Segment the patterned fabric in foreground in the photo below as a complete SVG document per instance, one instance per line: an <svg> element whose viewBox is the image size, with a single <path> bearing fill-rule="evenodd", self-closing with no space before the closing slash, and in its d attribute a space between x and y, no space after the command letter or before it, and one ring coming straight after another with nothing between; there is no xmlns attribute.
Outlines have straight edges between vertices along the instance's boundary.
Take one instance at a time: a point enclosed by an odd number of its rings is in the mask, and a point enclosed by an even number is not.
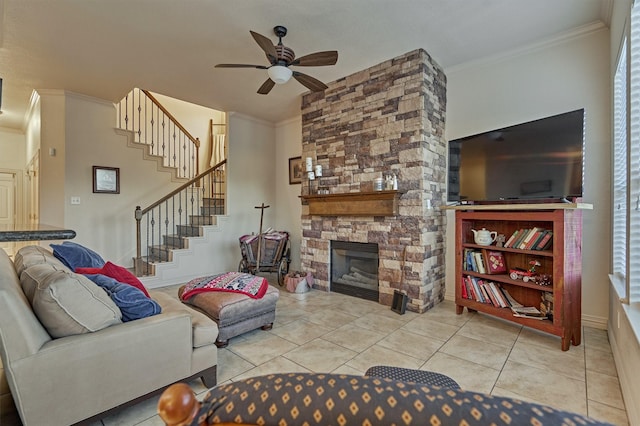
<svg viewBox="0 0 640 426"><path fill-rule="evenodd" d="M476 425L609 425L577 414L556 410L549 407L507 398L478 393L377 378L334 374L290 373L269 375L246 379L211 389L203 401L197 421L212 424L224 422L264 425Z"/></svg>
<svg viewBox="0 0 640 426"><path fill-rule="evenodd" d="M228 273L196 278L187 283L181 296L182 301L186 301L193 296L200 293L214 291L222 291L240 293L256 299L263 297L266 292L269 284L265 278L252 275L247 273L235 272L228 272Z"/></svg>

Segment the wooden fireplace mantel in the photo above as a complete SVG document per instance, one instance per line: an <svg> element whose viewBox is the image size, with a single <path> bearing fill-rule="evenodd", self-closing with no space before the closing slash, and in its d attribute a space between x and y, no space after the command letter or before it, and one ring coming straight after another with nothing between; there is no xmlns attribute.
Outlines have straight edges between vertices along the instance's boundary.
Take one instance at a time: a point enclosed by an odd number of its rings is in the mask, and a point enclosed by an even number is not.
<svg viewBox="0 0 640 426"><path fill-rule="evenodd" d="M358 192L348 193L323 194L303 195L299 197L302 199L303 204L308 204L309 208L309 215L332 216L396 216L398 212L399 199L403 192L396 190L388 190L386 191Z"/></svg>

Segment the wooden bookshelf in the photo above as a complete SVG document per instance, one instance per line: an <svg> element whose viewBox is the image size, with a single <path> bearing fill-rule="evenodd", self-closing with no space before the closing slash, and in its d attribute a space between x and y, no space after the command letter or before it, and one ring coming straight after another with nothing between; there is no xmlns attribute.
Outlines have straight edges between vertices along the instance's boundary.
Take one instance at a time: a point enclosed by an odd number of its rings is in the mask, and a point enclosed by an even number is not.
<svg viewBox="0 0 640 426"><path fill-rule="evenodd" d="M456 206L456 232L455 243L456 283L455 300L457 313L461 314L465 307L470 311L476 311L495 316L561 337L561 349L567 351L571 344L578 346L581 341L581 276L582 210L590 205L561 204L529 209L519 204L516 209L512 206L481 206L477 210L472 206ZM482 302L470 297L467 290L469 282L466 277L476 281L497 283L522 305L539 308L544 294L552 295L553 303L550 317L541 320L514 316L510 307L498 307L491 303ZM496 247L495 243L489 246L475 245L473 230L487 229L505 235L506 240L517 230L536 227L553 231L552 246L544 250L524 250L517 248ZM507 269L506 273L485 274L465 269L470 266L465 262L466 252L487 250L503 253ZM510 268L528 269L530 260L540 262L535 272L550 276L552 285L541 285L532 280L525 282L521 279L512 279L509 275ZM467 293L467 298L463 297L463 293ZM467 287L463 288L466 279Z"/></svg>

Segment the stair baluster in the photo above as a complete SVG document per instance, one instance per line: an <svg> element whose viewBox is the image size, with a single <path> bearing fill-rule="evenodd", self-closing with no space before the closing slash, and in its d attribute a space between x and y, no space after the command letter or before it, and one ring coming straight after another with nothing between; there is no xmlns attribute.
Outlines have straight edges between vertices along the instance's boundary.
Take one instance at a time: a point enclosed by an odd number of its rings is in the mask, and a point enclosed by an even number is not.
<svg viewBox="0 0 640 426"><path fill-rule="evenodd" d="M135 272L137 276L155 275L155 264L172 260L172 253L174 249L186 248L187 237L200 236L202 231L202 226L215 224L215 216L225 214L225 193L224 168L226 164L225 159L187 182L172 192L144 209L137 205L134 215L136 222L136 256L134 260ZM142 241L146 241L146 247L143 247Z"/></svg>

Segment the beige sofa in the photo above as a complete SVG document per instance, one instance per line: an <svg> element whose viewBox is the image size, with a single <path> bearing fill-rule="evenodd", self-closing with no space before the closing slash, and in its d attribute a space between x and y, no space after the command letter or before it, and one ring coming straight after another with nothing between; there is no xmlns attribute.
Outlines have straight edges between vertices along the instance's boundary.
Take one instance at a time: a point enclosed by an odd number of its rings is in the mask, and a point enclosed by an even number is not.
<svg viewBox="0 0 640 426"><path fill-rule="evenodd" d="M160 314L123 323L118 317L117 307L103 300L103 290L84 277L74 274L45 249L36 245L20 249L15 258L15 264L0 248L0 354L7 382L22 422L26 425L66 425L88 421L157 393L172 383L201 377L207 387L215 386L216 382L217 348L215 344L218 332L216 323L204 315L180 303L177 299L159 291L151 291L150 296L163 308ZM80 326L88 328L78 333L55 338L51 337L51 318L43 318L43 304L48 311L58 299L73 298L78 286L82 288L84 300L77 305L86 311L78 314L66 312L72 322L79 316L86 315L88 323ZM42 269L74 281L74 286L53 284L37 275ZM93 302L99 302L113 318L104 318L104 312L93 314ZM45 291L50 299L34 301L33 293ZM99 327L91 322L102 321ZM92 327L101 328L93 332Z"/></svg>

